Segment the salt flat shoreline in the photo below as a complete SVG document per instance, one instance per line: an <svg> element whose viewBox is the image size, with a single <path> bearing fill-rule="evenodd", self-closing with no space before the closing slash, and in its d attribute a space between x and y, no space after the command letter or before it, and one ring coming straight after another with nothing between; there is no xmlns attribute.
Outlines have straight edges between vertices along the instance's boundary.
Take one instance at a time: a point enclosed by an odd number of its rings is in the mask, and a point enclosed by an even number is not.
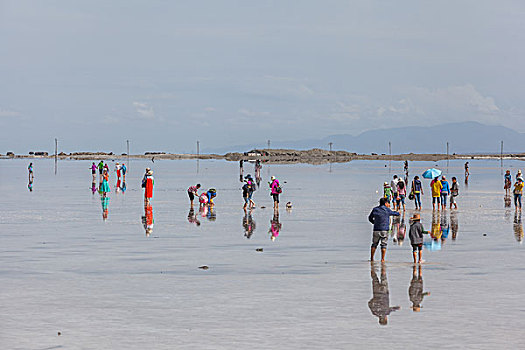
<svg viewBox="0 0 525 350"><path fill-rule="evenodd" d="M75 152L67 154L63 153L59 153L56 158L62 160L116 160L139 159L174 160L186 159L187 160L201 160L252 161L259 160L265 163L281 163L286 164L299 163L312 164L335 163L343 163L358 160L409 161L471 160L472 159L496 160L500 159L525 160L525 154L521 153L513 154L508 153L503 155L489 154L417 154L413 153L392 155L380 154L362 154L352 153L345 151L330 151L318 149L306 150L299 150L268 149L264 150L256 150L244 153L227 153L223 155L215 154L182 154L154 152L150 152L143 154L128 155L124 154L119 155L110 153L98 152ZM54 159L55 155L12 155L6 156L1 156L1 159Z"/></svg>

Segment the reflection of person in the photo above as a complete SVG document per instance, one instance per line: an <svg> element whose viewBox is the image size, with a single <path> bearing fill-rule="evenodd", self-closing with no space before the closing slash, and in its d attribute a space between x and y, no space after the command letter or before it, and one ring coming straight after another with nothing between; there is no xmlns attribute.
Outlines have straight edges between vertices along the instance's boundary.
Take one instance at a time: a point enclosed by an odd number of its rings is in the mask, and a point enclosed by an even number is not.
<svg viewBox="0 0 525 350"><path fill-rule="evenodd" d="M422 268L420 264L418 267L418 271L416 275L416 264L413 267L413 274L412 279L410 283L408 292L409 294L409 298L412 303L412 310L415 312L419 312L421 308L421 304L425 296L430 295L430 292L424 292L423 283L422 272Z"/></svg>
<svg viewBox="0 0 525 350"><path fill-rule="evenodd" d="M388 315L392 312L400 309L400 306L390 307L389 300L389 291L385 264L381 264L381 279L379 280L376 273L375 268L373 263L371 263L371 271L372 285L373 297L369 300L368 305L373 315L377 316L379 319L379 325L387 325L388 321Z"/></svg>
<svg viewBox="0 0 525 350"><path fill-rule="evenodd" d="M523 241L524 233L522 221L521 216L521 211L516 211L514 217L514 221L513 228L515 237L517 241L521 244Z"/></svg>
<svg viewBox="0 0 525 350"><path fill-rule="evenodd" d="M145 213L143 217L142 218L142 222L144 226L146 236L149 237L152 232L154 223L153 210L151 203L147 202L149 203L146 203L144 209Z"/></svg>
<svg viewBox="0 0 525 350"><path fill-rule="evenodd" d="M209 209L206 215L206 216L209 221L216 221L217 216L216 213L215 209L213 205L211 205L210 204Z"/></svg>
<svg viewBox="0 0 525 350"><path fill-rule="evenodd" d="M390 224L390 216L399 216L400 214L390 209L390 204L386 198L381 198L379 202L379 206L375 207L370 213L368 218L369 222L373 224L373 233L371 249L371 254L370 261L373 261L374 259L375 252L380 241L381 244L381 261L384 262L385 260L388 237L388 233Z"/></svg>
<svg viewBox="0 0 525 350"><path fill-rule="evenodd" d="M454 211L450 213L450 226L452 233L452 240L456 240L458 232L458 221L457 212Z"/></svg>
<svg viewBox="0 0 525 350"><path fill-rule="evenodd" d="M28 185L28 189L31 193L33 190L33 179L29 179Z"/></svg>
<svg viewBox="0 0 525 350"><path fill-rule="evenodd" d="M256 227L256 224L252 217L252 210L248 211L244 210L244 215L242 224L245 232L244 235L248 240L252 235Z"/></svg>
<svg viewBox="0 0 525 350"><path fill-rule="evenodd" d="M102 216L104 221L106 221L108 217L109 209L109 201L110 199L111 198L103 196L105 197L101 197L102 211Z"/></svg>
<svg viewBox="0 0 525 350"><path fill-rule="evenodd" d="M450 231L450 227L448 222L447 217L445 212L442 212L441 215L441 224L440 222L441 230L441 239L442 243L446 243L445 242L448 237Z"/></svg>
<svg viewBox="0 0 525 350"><path fill-rule="evenodd" d="M191 207L188 214L187 218L189 223L192 223L196 225L196 226L200 226L201 223L200 222L197 217L193 208L194 207Z"/></svg>
<svg viewBox="0 0 525 350"><path fill-rule="evenodd" d="M278 210L274 210L274 214L272 219L270 222L270 228L269 230L270 238L273 242L279 235L280 231L282 227L282 225L279 221L279 214Z"/></svg>
<svg viewBox="0 0 525 350"><path fill-rule="evenodd" d="M244 161L242 159L239 161L240 173L240 180L242 183L243 179L243 171L244 173L243 165Z"/></svg>

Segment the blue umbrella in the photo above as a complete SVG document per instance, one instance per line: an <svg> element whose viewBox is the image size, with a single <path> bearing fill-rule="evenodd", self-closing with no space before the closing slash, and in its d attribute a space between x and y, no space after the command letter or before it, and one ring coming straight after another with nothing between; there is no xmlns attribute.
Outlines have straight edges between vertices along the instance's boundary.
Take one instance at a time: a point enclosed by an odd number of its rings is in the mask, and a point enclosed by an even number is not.
<svg viewBox="0 0 525 350"><path fill-rule="evenodd" d="M432 179L441 175L442 171L438 169L432 168L431 169L427 169L422 175L422 177L428 179Z"/></svg>

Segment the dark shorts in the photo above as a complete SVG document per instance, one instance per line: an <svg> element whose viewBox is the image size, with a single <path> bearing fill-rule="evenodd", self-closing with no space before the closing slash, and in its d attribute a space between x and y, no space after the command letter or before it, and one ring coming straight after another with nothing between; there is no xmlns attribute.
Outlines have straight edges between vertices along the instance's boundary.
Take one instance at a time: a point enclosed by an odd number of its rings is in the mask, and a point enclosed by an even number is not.
<svg viewBox="0 0 525 350"><path fill-rule="evenodd" d="M92 170L92 174L95 175L96 174L96 170Z"/></svg>
<svg viewBox="0 0 525 350"><path fill-rule="evenodd" d="M440 197L432 197L432 202L435 203L437 202L437 204L440 204Z"/></svg>
<svg viewBox="0 0 525 350"><path fill-rule="evenodd" d="M103 173L103 169L99 169L99 174L102 174Z"/></svg>
<svg viewBox="0 0 525 350"><path fill-rule="evenodd" d="M415 252L419 250L420 252L422 249L422 245L424 244L411 244L412 246L413 252Z"/></svg>
<svg viewBox="0 0 525 350"><path fill-rule="evenodd" d="M274 202L280 203L279 202L279 194L272 194L272 195Z"/></svg>
<svg viewBox="0 0 525 350"><path fill-rule="evenodd" d="M193 201L195 196L194 195L192 192L188 192L188 194L190 201Z"/></svg>

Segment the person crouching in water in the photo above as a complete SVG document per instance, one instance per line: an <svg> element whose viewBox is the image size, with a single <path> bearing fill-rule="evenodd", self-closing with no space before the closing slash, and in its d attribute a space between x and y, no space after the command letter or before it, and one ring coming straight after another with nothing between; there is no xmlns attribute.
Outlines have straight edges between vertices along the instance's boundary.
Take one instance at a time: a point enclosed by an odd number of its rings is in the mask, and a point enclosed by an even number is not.
<svg viewBox="0 0 525 350"><path fill-rule="evenodd" d="M415 213L411 220L409 234L410 239L413 251L413 260L414 264L418 263L420 264L424 262L422 259L423 234L425 232L423 226L420 221L420 215Z"/></svg>

